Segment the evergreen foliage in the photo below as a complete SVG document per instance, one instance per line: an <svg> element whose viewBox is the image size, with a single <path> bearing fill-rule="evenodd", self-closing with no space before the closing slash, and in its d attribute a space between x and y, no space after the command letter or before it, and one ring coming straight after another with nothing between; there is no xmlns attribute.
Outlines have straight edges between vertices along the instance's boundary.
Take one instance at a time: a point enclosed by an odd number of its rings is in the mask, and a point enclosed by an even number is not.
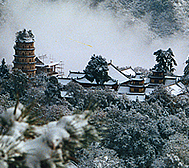
<svg viewBox="0 0 189 168"><path fill-rule="evenodd" d="M61 96L61 91L60 93L61 87L62 86L58 83L58 79L56 77L52 76L48 78L48 80L45 92L47 103L58 103L62 100L60 100Z"/></svg>
<svg viewBox="0 0 189 168"><path fill-rule="evenodd" d="M189 57L187 61L186 59L186 64L187 64L185 68L184 69L184 76L187 76L189 73Z"/></svg>
<svg viewBox="0 0 189 168"><path fill-rule="evenodd" d="M0 79L2 80L4 78L8 78L9 76L9 68L8 70L4 57L2 60L2 63L0 67Z"/></svg>
<svg viewBox="0 0 189 168"><path fill-rule="evenodd" d="M174 55L172 50L171 49L170 47L168 50L164 51L160 49L158 51L154 52L154 54L156 57L157 64L155 65L153 69L158 71L162 71L166 73L170 73L174 72L175 68L172 66L177 66L177 64L174 58Z"/></svg>
<svg viewBox="0 0 189 168"><path fill-rule="evenodd" d="M91 4L92 7L94 3L95 8L99 7L100 9L109 10L113 12L116 17L120 18L125 23L127 27L131 27L140 24L140 22L145 23L152 32L152 35L159 36L163 38L165 37L172 36L176 34L185 34L187 35L189 25L188 22L188 7L189 2L186 0L160 0L156 1L152 0L134 0L136 1L130 0L101 0L103 1L97 0L90 0Z"/></svg>
<svg viewBox="0 0 189 168"><path fill-rule="evenodd" d="M88 64L85 69L84 72L85 72L85 76L89 81L93 82L95 80L97 84L103 85L103 84L109 80L108 71L108 65L104 57L103 59L102 56L97 56L94 54L91 58L91 59L88 63Z"/></svg>
<svg viewBox="0 0 189 168"><path fill-rule="evenodd" d="M182 76L182 80L187 86L189 82L189 57L187 61L186 59L186 63L185 61L186 65L184 69L184 75Z"/></svg>
<svg viewBox="0 0 189 168"><path fill-rule="evenodd" d="M4 80L2 84L3 91L1 92L5 93L9 93L11 98L14 99L18 99L26 94L28 86L28 79L27 75L20 70L16 69L9 75L9 79L8 80Z"/></svg>
<svg viewBox="0 0 189 168"><path fill-rule="evenodd" d="M84 148L93 141L98 141L99 137L94 127L88 123L89 111L85 111L82 115L77 114L68 116L64 116L55 122L49 122L42 126L30 125L26 122L25 118L27 118L28 111L29 109L24 107L22 104L18 103L15 107L12 107L4 110L0 115L0 123L2 128L0 132L0 167L5 168L10 168L14 167L21 168L45 168L68 167L73 166L73 164L67 165L69 159L76 149Z"/></svg>
<svg viewBox="0 0 189 168"><path fill-rule="evenodd" d="M123 110L128 108L129 105L128 100L126 97L122 98L118 98L115 93L107 89L103 89L100 87L95 88L94 90L92 89L85 90L82 86L76 83L73 83L71 82L66 86L67 94L70 98L68 100L69 103L75 108L79 110L83 110L96 108L105 109L114 106L118 107L118 108Z"/></svg>
<svg viewBox="0 0 189 168"><path fill-rule="evenodd" d="M100 86L95 88L84 88L80 85L76 83L70 82L65 88L67 92L67 100L60 97L60 93L61 87L55 77L49 77L47 81L45 76L36 76L36 84L32 81L27 82L27 76L20 71L16 70L8 75L11 77L4 79L6 86L4 94L0 94L0 128L1 134L0 139L0 143L5 145L0 146L0 166L4 166L23 168L26 155L14 150L21 141L28 141L27 145L32 146L32 149L39 150L36 146L36 136L41 136L44 128L48 128L45 132L54 124L61 120L68 121L66 128L69 134L73 133L70 141L66 141L55 149L51 159L47 162L43 160L40 168L47 167L47 164L54 162L57 167L65 166L70 167L65 163L70 159L76 163L77 167L85 168L88 167L119 167L123 168L136 167L142 168L151 167L163 167L167 168L176 167L188 167L189 163L188 139L189 121L189 97L188 92L178 96L173 95L162 85L158 87L142 102L128 100L126 95L118 97L116 93L104 88ZM18 107L18 101L15 101L17 97L13 96L19 94L19 99L27 108L16 111L16 115L7 122L3 122L10 116L10 108L14 111L14 107ZM97 143L93 143L88 147L85 145L90 143L92 134L96 135L96 129L101 137L101 141ZM7 146L12 148L8 153L5 152L7 159L1 155L2 151L6 151ZM9 139L12 134L20 135L20 138ZM86 126L84 130L79 129L78 133L73 131L78 127ZM19 92L15 90L13 81L18 83L15 85L19 88ZM62 157L57 153L62 145ZM84 110L88 109L92 110L90 115ZM59 127L50 132L59 132ZM18 132L17 128L18 124L22 126ZM65 116L73 116L67 120ZM3 142L3 136L8 139ZM81 135L85 129L84 137ZM74 119L73 123L68 122ZM12 90L7 90L12 86ZM33 140L28 140L28 138L33 138ZM84 115L78 115L79 112ZM12 146L7 144L16 144ZM16 116L21 113L20 117ZM93 140L96 141L95 135ZM4 115L6 111L8 115ZM26 127L26 131L22 132ZM28 87L26 92L26 85Z"/></svg>
<svg viewBox="0 0 189 168"><path fill-rule="evenodd" d="M100 113L98 115L94 115L94 119L91 121L95 121L102 124L99 126L97 123L97 127L103 127L107 127L107 130L101 130L103 138L103 145L107 148L115 150L119 155L121 159L125 160L125 167L159 167L160 164L166 167L173 167L173 165L181 164L184 166L188 165L188 160L185 158L188 157L188 150L187 146L184 146L188 140L187 136L189 123L186 115L187 111L187 102L189 101L189 97L183 96L179 97L175 97L170 94L162 85L161 87L156 89L145 102L125 102L128 104L126 110L121 110L114 106L105 109ZM175 141L177 136L184 136L185 138L184 142L178 146ZM177 161L171 162L171 157L178 158ZM182 148L184 152L180 153L177 151ZM178 150L173 148L180 146ZM171 138L175 139L170 141Z"/></svg>

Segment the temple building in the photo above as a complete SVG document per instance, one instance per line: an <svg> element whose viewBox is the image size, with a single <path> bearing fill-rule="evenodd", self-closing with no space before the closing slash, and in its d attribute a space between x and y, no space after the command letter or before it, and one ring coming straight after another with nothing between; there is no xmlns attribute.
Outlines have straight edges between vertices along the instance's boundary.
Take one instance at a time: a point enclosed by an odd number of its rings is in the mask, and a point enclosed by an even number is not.
<svg viewBox="0 0 189 168"><path fill-rule="evenodd" d="M164 84L165 80L164 70L163 72L162 70L160 71L153 70L152 72L153 74L149 76L150 79L150 83L156 85L160 84Z"/></svg>
<svg viewBox="0 0 189 168"><path fill-rule="evenodd" d="M36 74L45 73L49 76L56 75L54 76L58 75L58 71L57 73L56 70L58 67L56 66L60 65L59 62L51 62L47 64L48 63L44 63L42 60L41 61L39 57L36 57L36 66L35 64L36 70Z"/></svg>
<svg viewBox="0 0 189 168"><path fill-rule="evenodd" d="M130 87L130 92L133 93L144 93L145 91L144 78L141 77L141 74L137 73L135 78L131 78L130 82L131 83L127 85Z"/></svg>
<svg viewBox="0 0 189 168"><path fill-rule="evenodd" d="M36 59L35 53L34 40L34 36L31 31L31 30L28 31L27 32L25 28L23 31L20 31L16 33L16 39L14 47L15 53L13 62L14 66L13 69L18 68L16 69L20 69L30 77L35 75L36 73L36 69L35 64L36 66L36 62L35 57Z"/></svg>
<svg viewBox="0 0 189 168"><path fill-rule="evenodd" d="M41 58L36 57L35 53L34 40L34 36L31 30L27 31L25 28L23 31L20 31L16 33L16 39L14 47L15 52L14 57L13 63L14 65L13 69L19 69L21 70L29 76L27 77L32 77L40 73L45 73L50 76L53 75L58 75L57 69L60 64L61 63L57 62L43 63L45 62L39 59Z"/></svg>

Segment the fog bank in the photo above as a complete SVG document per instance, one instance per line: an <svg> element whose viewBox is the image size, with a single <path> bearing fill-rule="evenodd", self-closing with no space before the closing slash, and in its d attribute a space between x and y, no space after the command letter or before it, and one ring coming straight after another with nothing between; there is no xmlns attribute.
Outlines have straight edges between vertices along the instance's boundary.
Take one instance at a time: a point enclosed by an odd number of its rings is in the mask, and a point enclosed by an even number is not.
<svg viewBox="0 0 189 168"><path fill-rule="evenodd" d="M58 1L52 2L36 0L31 1L27 0L22 1L16 0L7 0L2 7L4 16L3 17L4 21L0 28L0 37L1 41L0 50L0 58L6 57L7 63L12 63L14 51L13 47L15 39L15 33L20 30L25 29L31 29L35 36L36 56L43 54L46 54L55 61L63 60L64 64L64 71L66 75L70 69L71 70L82 71L87 64L92 54L101 55L107 59L107 61L112 60L116 66L133 66L131 67L141 66L148 69L154 66L155 62L155 58L152 53L160 48L164 50L171 47L176 57L175 58L179 65L176 67L177 73L182 74L185 64L183 64L187 58L188 52L188 41L181 36L165 38L157 38L153 33L148 30L148 25L141 21L131 26L124 26L128 24L125 22L126 18L116 17L109 11L98 8L94 9L88 7L84 2L80 2L76 0L66 1Z"/></svg>

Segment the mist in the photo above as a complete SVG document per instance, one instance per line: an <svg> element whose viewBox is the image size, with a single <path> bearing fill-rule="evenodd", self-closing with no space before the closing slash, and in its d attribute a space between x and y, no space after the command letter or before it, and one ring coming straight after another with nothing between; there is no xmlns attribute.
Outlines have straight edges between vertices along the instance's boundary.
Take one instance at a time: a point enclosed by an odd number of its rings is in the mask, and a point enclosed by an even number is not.
<svg viewBox="0 0 189 168"><path fill-rule="evenodd" d="M76 0L64 1L54 1L54 2L35 0L31 1L27 0L22 1L18 0L9 0L4 3L3 7L4 21L0 28L0 38L1 42L0 49L0 58L6 58L6 62L11 65L14 53L13 46L15 42L15 33L26 28L27 30L31 29L35 37L36 56L46 54L54 60L54 62L62 60L64 64L64 72L67 76L68 70L78 71L82 71L85 67L93 54L102 55L109 62L111 59L115 65L120 67L127 66L133 66L131 67L141 66L148 69L153 67L155 63L155 57L153 56L153 52L159 49L167 50L170 47L173 51L178 64L176 68L176 74L183 74L184 63L188 55L188 45L187 40L180 35L165 38L161 38L155 35L142 20L130 26L127 26L126 17L117 17L109 10L105 10L101 8L91 8L83 1Z"/></svg>

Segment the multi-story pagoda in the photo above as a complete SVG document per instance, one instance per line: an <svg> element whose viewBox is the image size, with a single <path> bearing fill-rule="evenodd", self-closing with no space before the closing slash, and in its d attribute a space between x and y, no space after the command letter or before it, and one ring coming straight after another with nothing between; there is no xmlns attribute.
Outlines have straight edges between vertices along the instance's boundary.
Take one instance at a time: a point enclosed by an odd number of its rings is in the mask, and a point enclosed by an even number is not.
<svg viewBox="0 0 189 168"><path fill-rule="evenodd" d="M36 73L36 69L35 65L36 65L35 55L34 50L35 52L34 41L34 36L31 31L31 30L28 31L27 32L25 28L23 31L20 31L16 33L16 45L14 45L15 55L14 54L14 59L13 64L14 62L14 68L20 69L30 77L35 75Z"/></svg>
<svg viewBox="0 0 189 168"><path fill-rule="evenodd" d="M153 75L149 76L150 80L150 83L153 84L157 85L158 84L164 84L165 77L164 76L164 71L162 70L156 71L158 70L154 70L152 71Z"/></svg>
<svg viewBox="0 0 189 168"><path fill-rule="evenodd" d="M145 78L141 78L141 74L139 73L137 73L135 78L133 78L130 80L130 84L127 85L130 87L130 92L133 93L144 93L145 92L144 79Z"/></svg>

